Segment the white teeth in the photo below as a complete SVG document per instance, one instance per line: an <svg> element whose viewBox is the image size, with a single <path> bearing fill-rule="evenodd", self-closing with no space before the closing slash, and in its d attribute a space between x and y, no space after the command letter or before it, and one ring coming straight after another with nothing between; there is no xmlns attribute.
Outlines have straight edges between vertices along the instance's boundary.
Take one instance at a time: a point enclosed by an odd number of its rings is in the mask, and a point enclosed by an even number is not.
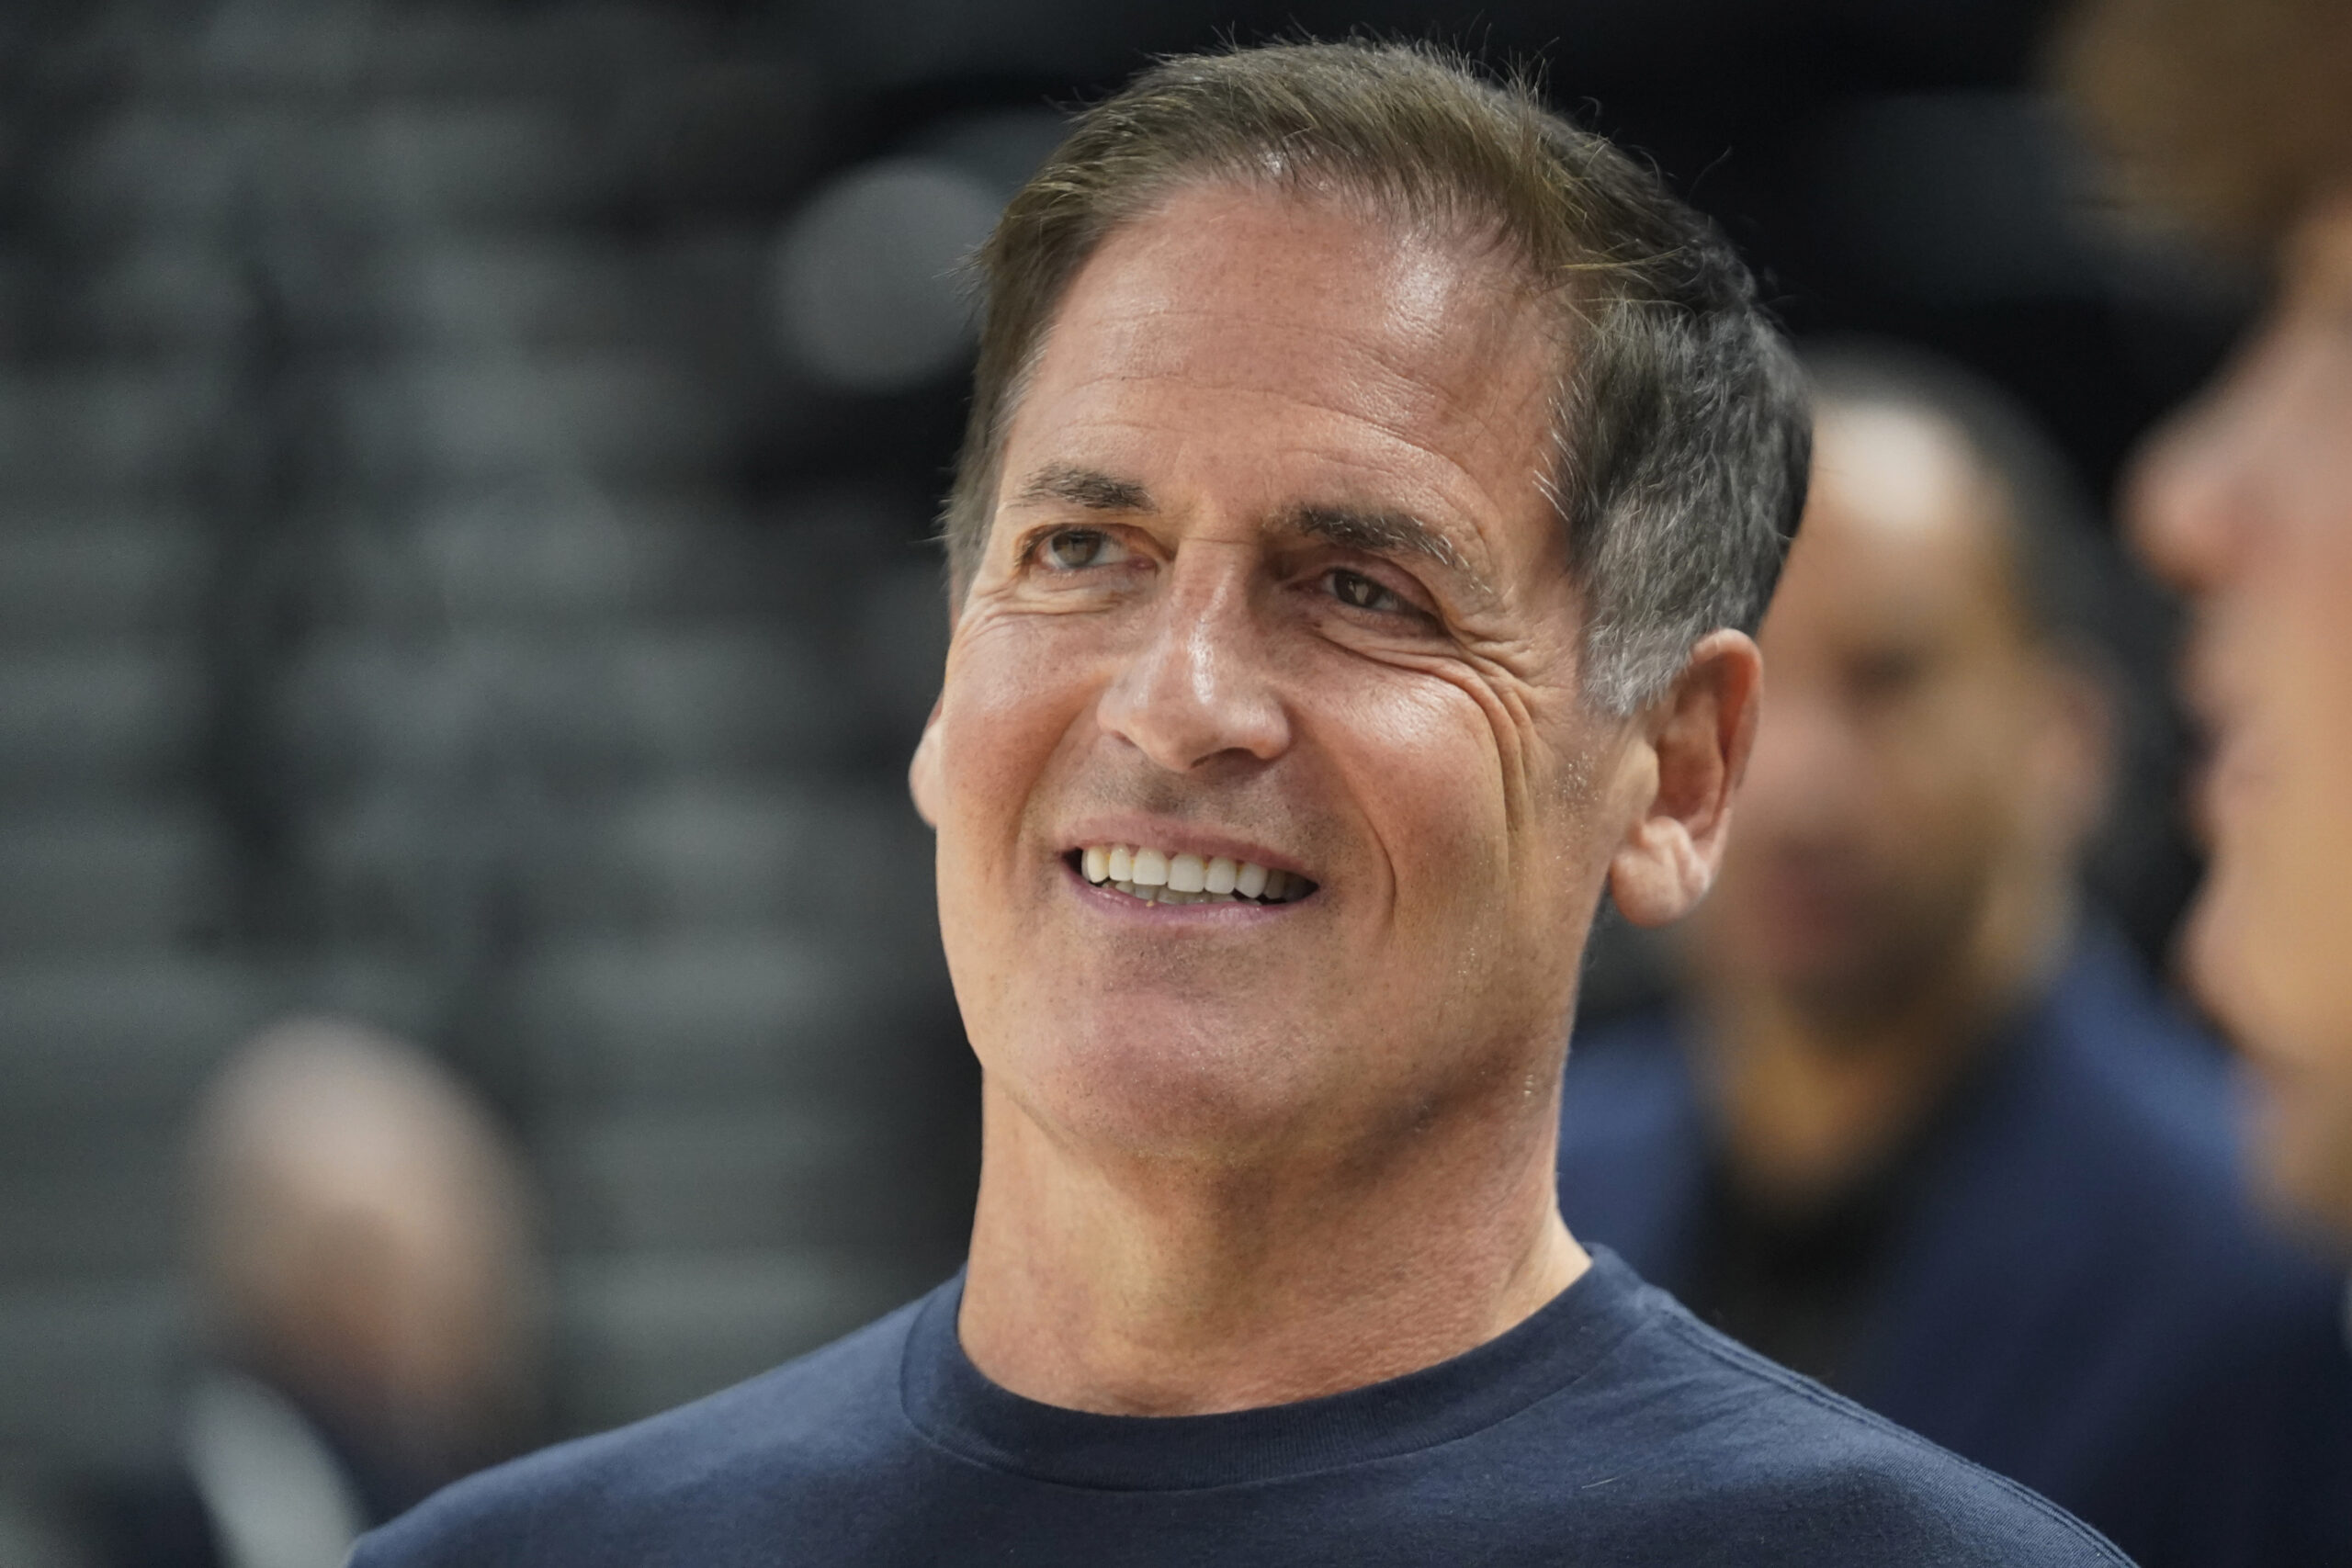
<svg viewBox="0 0 2352 1568"><path fill-rule="evenodd" d="M1110 887L1146 902L1179 905L1231 900L1284 902L1313 890L1313 884L1303 877L1227 856L1206 857L1188 852L1172 853L1153 848L1121 845L1093 845L1080 850L1078 863L1088 883Z"/></svg>

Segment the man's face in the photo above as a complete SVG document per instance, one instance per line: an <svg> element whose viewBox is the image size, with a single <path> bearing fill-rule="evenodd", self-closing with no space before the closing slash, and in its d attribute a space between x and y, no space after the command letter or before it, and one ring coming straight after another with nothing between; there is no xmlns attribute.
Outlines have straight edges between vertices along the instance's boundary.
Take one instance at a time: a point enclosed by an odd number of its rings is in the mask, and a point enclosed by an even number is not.
<svg viewBox="0 0 2352 1568"><path fill-rule="evenodd" d="M2263 1148L2283 1190L2352 1231L2352 198L2314 216L2288 251L2279 302L2222 380L2149 450L2136 480L2134 531L2147 558L2191 596L2196 620L2184 678L2214 743L2200 805L2213 864L2191 923L2187 953L2195 983L2270 1080Z"/></svg>
<svg viewBox="0 0 2352 1568"><path fill-rule="evenodd" d="M1741 804L1741 825L1714 894L1692 923L1690 956L1711 978L1786 992L1812 1008L1862 1012L1902 998L1946 966L1996 909L2005 868L2064 863L2096 793L2096 756L2049 659L2028 634L2007 561L2005 500L1951 428L1908 408L1867 404L1826 407L1819 419L1808 510L1761 637L1770 692Z"/></svg>
<svg viewBox="0 0 2352 1568"><path fill-rule="evenodd" d="M917 795L936 826L942 931L967 1028L994 1087L1055 1134L1148 1152L1233 1157L1257 1147L1335 1152L1461 1104L1548 1091L1588 921L1621 823L1597 829L1622 727L1591 716L1577 699L1577 600L1539 477L1545 465L1553 344L1498 265L1443 240L1404 235L1344 206L1202 186L1113 234L1071 284L1007 434L994 526L955 628L941 703L916 768ZM1152 901L1089 880L1088 852L1119 850L1128 882L1277 873L1287 900Z"/></svg>

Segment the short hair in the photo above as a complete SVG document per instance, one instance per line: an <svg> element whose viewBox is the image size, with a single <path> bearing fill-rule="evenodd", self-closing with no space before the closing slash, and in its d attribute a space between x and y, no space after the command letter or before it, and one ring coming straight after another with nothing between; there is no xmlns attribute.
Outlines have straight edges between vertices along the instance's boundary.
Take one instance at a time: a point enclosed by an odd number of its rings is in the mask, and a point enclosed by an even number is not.
<svg viewBox="0 0 2352 1568"><path fill-rule="evenodd" d="M1814 384L1816 409L1893 408L1918 413L1949 428L2006 501L2006 556L2025 631L2040 647L2094 680L2111 705L2113 760L2104 823L2084 850L2081 871L2086 888L2152 953L2165 940L2164 925L2185 893L2176 793L2188 742L2162 677L2176 648L2171 607L2154 587L2123 561L2088 489L2036 420L2005 391L1971 370L1915 346L1866 337L1806 344L1800 354Z"/></svg>
<svg viewBox="0 0 2352 1568"><path fill-rule="evenodd" d="M2052 62L2060 87L2087 118L2094 136L2115 156L2129 195L2232 247L2256 253L2272 251L2314 200L2334 186L2352 186L2352 6L2344 0L2084 0L2058 33Z"/></svg>
<svg viewBox="0 0 2352 1568"><path fill-rule="evenodd" d="M2106 547L2098 513L2073 466L2010 395L1968 368L1911 345L1868 338L1841 338L1806 344L1800 352L1818 412L1843 408L1886 408L1910 412L1945 427L2001 497L2008 536L2002 542L2023 622L2037 641L2088 649L2107 648L2117 639L2115 581L2120 571Z"/></svg>
<svg viewBox="0 0 2352 1568"><path fill-rule="evenodd" d="M1301 42L1164 59L1077 118L1066 141L1012 198L976 259L984 310L968 423L943 525L959 603L988 540L1006 430L1064 291L1105 237L1190 184L1224 183L1299 196L1353 197L1391 220L1499 246L1536 300L1555 310L1564 355L1542 483L1563 523L1584 603L1583 693L1604 710L1629 714L1672 684L1697 638L1722 626L1752 631L1766 607L1802 509L1811 429L1793 355L1762 309L1749 271L1713 225L1606 141L1546 109L1526 79L1487 80L1459 58L1427 45Z"/></svg>

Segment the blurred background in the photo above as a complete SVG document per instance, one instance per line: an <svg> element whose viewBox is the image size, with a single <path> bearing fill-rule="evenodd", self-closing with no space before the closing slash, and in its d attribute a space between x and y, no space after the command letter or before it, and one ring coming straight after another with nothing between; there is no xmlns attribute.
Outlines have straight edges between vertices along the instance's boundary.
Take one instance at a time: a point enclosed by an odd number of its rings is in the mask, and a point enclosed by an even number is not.
<svg viewBox="0 0 2352 1568"><path fill-rule="evenodd" d="M244 1042L288 1017L386 1063L400 1104L478 1102L476 1142L514 1151L512 1223L547 1266L530 1296L537 1387L510 1400L494 1448L610 1426L719 1386L828 1338L944 1277L958 1261L976 1165L975 1089L933 926L927 841L901 784L945 641L939 562L928 540L962 415L970 326L954 267L1080 103L1158 51L1359 27L1542 62L1555 101L1648 155L1743 246L1798 332L1887 333L1973 366L2041 418L2098 498L2149 424L2208 374L2252 301L2244 283L2108 220L2085 157L2031 85L2049 6L2036 0L1498 0L1471 16L1421 5L1169 1L17 0L0 14L0 1561L73 1561L74 1503L174 1466L211 1360L239 1353L238 1296L208 1272L219 1149L189 1151L208 1090ZM2159 694L2166 612L2143 595L2114 628L2132 693L2125 787L2090 869L2097 897L2138 947L2159 957L2194 872L2171 802L2178 737ZM1646 998L1656 968L1620 931L1597 956L1586 1005L1600 1016Z"/></svg>

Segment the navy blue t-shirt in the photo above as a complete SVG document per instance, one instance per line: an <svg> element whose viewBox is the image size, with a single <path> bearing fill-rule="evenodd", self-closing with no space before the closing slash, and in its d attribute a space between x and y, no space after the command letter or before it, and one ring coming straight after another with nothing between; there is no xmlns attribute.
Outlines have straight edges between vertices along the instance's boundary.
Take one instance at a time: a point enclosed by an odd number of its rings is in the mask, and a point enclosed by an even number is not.
<svg viewBox="0 0 2352 1568"><path fill-rule="evenodd" d="M623 1430L551 1450L458 1484L361 1542L353 1568L424 1568L494 1563L512 1568L748 1568L754 1564L1287 1565L1470 1564L1878 1565L2118 1564L2127 1560L2063 1510L1738 1348L1599 1249L1588 1273L1521 1325L1463 1356L1408 1376L1317 1400L1231 1414L1163 1418L1102 1416L1042 1405L991 1384L963 1355L955 1328L961 1283L951 1283L842 1341L722 1393Z"/></svg>

